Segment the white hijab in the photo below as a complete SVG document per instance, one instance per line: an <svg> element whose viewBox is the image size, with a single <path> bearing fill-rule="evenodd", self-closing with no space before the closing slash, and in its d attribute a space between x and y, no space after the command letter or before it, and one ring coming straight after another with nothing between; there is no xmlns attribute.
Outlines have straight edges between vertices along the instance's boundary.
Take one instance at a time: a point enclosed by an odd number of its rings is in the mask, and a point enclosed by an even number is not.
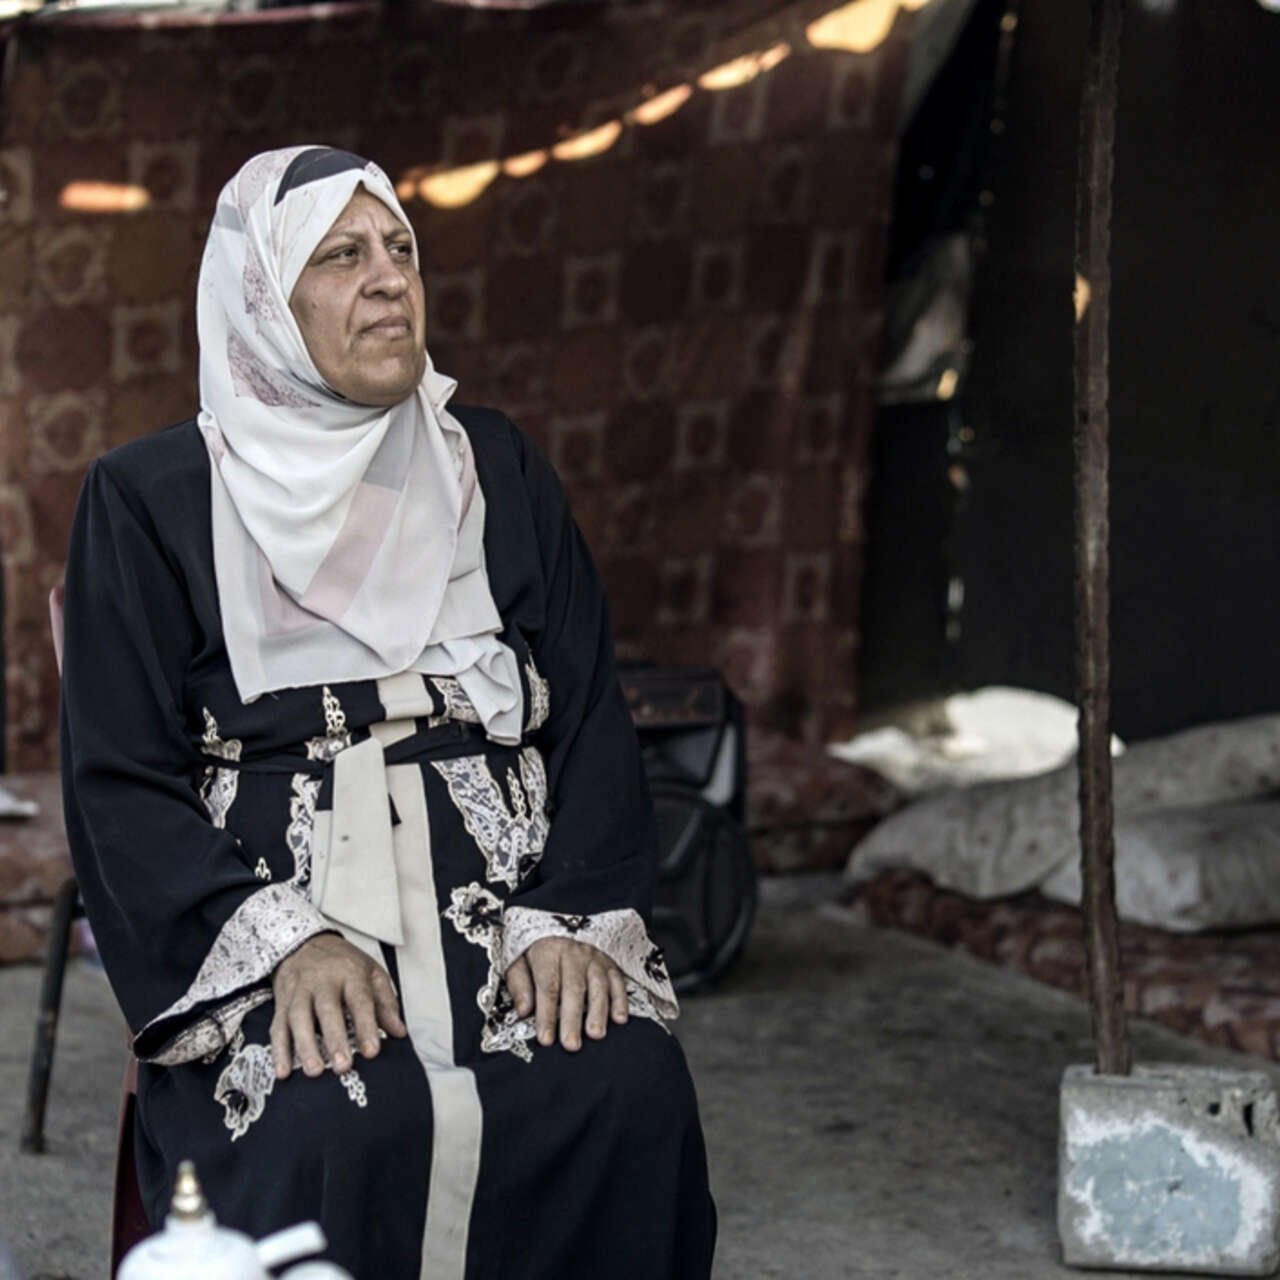
<svg viewBox="0 0 1280 1280"><path fill-rule="evenodd" d="M518 741L523 709L516 657L497 637L503 626L490 592L482 542L485 506L467 433L445 407L457 384L427 365L417 391L389 409L351 403L324 384L287 303L306 262L359 186L367 189L411 229L387 176L374 164L332 148L298 147L260 154L244 165L219 196L200 271L197 310L202 430L211 458L213 548L225 641L236 686L245 704L272 690L390 676L406 671L458 677L493 739Z"/></svg>

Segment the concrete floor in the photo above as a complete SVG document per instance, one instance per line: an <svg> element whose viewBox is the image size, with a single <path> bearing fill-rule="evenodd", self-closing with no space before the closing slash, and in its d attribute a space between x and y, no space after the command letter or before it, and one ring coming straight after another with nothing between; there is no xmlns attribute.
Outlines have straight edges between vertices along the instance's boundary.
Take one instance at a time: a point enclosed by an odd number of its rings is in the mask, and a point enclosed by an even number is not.
<svg viewBox="0 0 1280 1280"><path fill-rule="evenodd" d="M747 955L715 994L687 1000L678 1028L698 1084L722 1223L716 1280L842 1280L848 1276L893 1280L1039 1280L1076 1275L1059 1263L1054 1216L1058 1082L1065 1065L1091 1058L1085 1007L1061 993L909 937L865 927L826 900L835 889L830 876L770 881ZM19 1155L16 1146L39 973L30 968L0 969L0 1228L28 1280L96 1280L103 1275L115 1117L123 1058L119 1020L101 975L78 965L70 975L49 1112L49 1152L41 1157ZM1140 1059L1254 1065L1258 1064L1140 1024L1134 1037Z"/></svg>

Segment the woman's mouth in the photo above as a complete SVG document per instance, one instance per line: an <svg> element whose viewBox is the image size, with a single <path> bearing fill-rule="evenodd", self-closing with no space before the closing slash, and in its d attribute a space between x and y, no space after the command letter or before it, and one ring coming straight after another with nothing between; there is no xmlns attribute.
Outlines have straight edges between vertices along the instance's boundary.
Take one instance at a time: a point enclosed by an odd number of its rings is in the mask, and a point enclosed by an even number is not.
<svg viewBox="0 0 1280 1280"><path fill-rule="evenodd" d="M411 332L411 324L405 317L396 316L381 319L365 327L362 332L370 336L388 338L386 337L408 336Z"/></svg>

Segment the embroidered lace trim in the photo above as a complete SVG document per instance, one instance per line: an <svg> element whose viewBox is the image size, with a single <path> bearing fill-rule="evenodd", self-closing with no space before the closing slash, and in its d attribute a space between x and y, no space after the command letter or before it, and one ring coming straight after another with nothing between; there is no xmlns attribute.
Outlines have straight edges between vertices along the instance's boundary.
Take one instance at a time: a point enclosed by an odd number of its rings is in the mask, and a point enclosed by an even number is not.
<svg viewBox="0 0 1280 1280"><path fill-rule="evenodd" d="M199 1060L211 1063L234 1038L247 1014L273 997L270 986L263 986L244 993L210 1011L185 1028L154 1055L146 1056L142 1060L163 1066L172 1066Z"/></svg>
<svg viewBox="0 0 1280 1280"><path fill-rule="evenodd" d="M222 740L216 720L208 708L204 707L202 711L205 729L202 739L203 751L209 755L226 760L239 761L242 756L242 741L237 739Z"/></svg>
<svg viewBox="0 0 1280 1280"><path fill-rule="evenodd" d="M528 1062L533 1057L529 1043L536 1035L533 1017L519 1017L503 977L511 963L542 937L571 937L595 947L613 961L624 974L631 1016L650 1018L661 1025L678 1016L678 1006L660 949L650 940L638 913L628 908L591 915L570 915L517 907L504 907L498 896L476 882L452 890L450 905L443 914L467 940L483 948L489 959L488 977L475 996L483 1017L481 1050L490 1053L508 1051Z"/></svg>
<svg viewBox="0 0 1280 1280"><path fill-rule="evenodd" d="M285 842L293 857L294 873L291 882L298 889L305 890L310 883L316 806L322 780L303 773L292 774L289 808L290 817L285 834Z"/></svg>
<svg viewBox="0 0 1280 1280"><path fill-rule="evenodd" d="M502 976L506 970L499 965L502 951L503 911L501 900L482 885L474 883L452 889L450 905L443 914L467 940L483 948L490 959L487 980L477 993L476 999L484 1020L481 1035L481 1050L488 1053L508 1051L525 1061L531 1061L532 1053L528 1043L536 1034L533 1017L519 1018Z"/></svg>
<svg viewBox="0 0 1280 1280"><path fill-rule="evenodd" d="M454 676L434 676L429 678L430 682L439 693L443 704L443 711L439 716L431 718L430 724L442 724L449 721L474 724L482 723L480 716L460 682Z"/></svg>
<svg viewBox="0 0 1280 1280"><path fill-rule="evenodd" d="M498 962L502 973L535 942L545 937L568 937L592 946L614 962L626 980L632 1012L659 1020L678 1017L678 1005L661 949L650 939L639 913L632 909L613 910L589 915L564 914L509 905L503 915L503 940Z"/></svg>
<svg viewBox="0 0 1280 1280"><path fill-rule="evenodd" d="M366 1085L355 1068L351 1069L337 1077L353 1103L360 1108L366 1108L368 1098Z"/></svg>
<svg viewBox="0 0 1280 1280"><path fill-rule="evenodd" d="M224 1121L233 1142L244 1135L252 1124L260 1118L276 1084L273 1056L269 1044L245 1044L242 1030L237 1030L230 1044L230 1060L215 1083L214 1099L224 1107ZM361 1108L368 1107L367 1087L354 1067L336 1077L352 1103ZM318 1045L326 1066L331 1068L329 1053L321 1040ZM296 1056L293 1063L295 1070L301 1066Z"/></svg>
<svg viewBox="0 0 1280 1280"><path fill-rule="evenodd" d="M326 684L322 689L322 703L326 724L326 731L324 736L307 740L307 756L309 760L330 761L341 751L350 746L352 741L344 711L339 700Z"/></svg>
<svg viewBox="0 0 1280 1280"><path fill-rule="evenodd" d="M483 754L433 762L433 767L445 779L451 798L464 820L468 832L486 858L486 880L504 884L512 891L540 859L550 828L546 811L547 777L541 754L533 747L525 747L519 755L519 777L512 768L506 774L509 805Z"/></svg>
<svg viewBox="0 0 1280 1280"><path fill-rule="evenodd" d="M305 889L310 884L316 807L322 780L305 773L297 773L291 776L290 816L285 835L286 844L293 856L294 872L291 882L298 889ZM341 703L327 685L322 688L322 704L327 732L322 736L308 739L306 745L307 758L314 761L329 762L353 743Z"/></svg>
<svg viewBox="0 0 1280 1280"><path fill-rule="evenodd" d="M199 1004L238 992L259 983L274 971L277 964L305 940L332 927L312 904L291 885L274 883L266 885L249 896L224 924L186 994L149 1022L143 1032L165 1019L177 1017ZM204 1018L218 1023L215 1010ZM183 1061L200 1054L192 1054L179 1059ZM167 1044L162 1052L167 1055L171 1047Z"/></svg>
<svg viewBox="0 0 1280 1280"><path fill-rule="evenodd" d="M271 1049L263 1044L244 1044L242 1031L237 1031L231 1050L230 1060L219 1076L214 1089L214 1099L224 1107L224 1124L230 1130L232 1142L243 1136L263 1112L276 1083Z"/></svg>
<svg viewBox="0 0 1280 1280"><path fill-rule="evenodd" d="M237 795L239 780L239 770L207 765L200 788L200 794L213 826L219 829L225 829L227 815ZM205 728L201 744L206 755L237 762L241 759L242 743L239 739L222 739L215 719L208 708L202 708Z"/></svg>
<svg viewBox="0 0 1280 1280"><path fill-rule="evenodd" d="M529 712L527 732L532 733L541 728L548 718L550 711L550 687L548 682L538 671L530 654L525 667L525 671L529 692Z"/></svg>

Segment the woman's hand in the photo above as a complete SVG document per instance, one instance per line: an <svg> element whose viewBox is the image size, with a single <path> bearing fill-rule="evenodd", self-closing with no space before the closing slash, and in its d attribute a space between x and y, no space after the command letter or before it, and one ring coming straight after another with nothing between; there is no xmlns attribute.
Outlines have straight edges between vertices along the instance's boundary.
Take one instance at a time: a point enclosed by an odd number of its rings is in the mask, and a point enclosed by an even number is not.
<svg viewBox="0 0 1280 1280"><path fill-rule="evenodd" d="M312 937L277 966L273 980L275 1008L270 1035L276 1078L285 1080L291 1072L295 1051L307 1077L319 1076L325 1067L317 1039L317 1025L336 1073L342 1074L353 1067L346 1020L349 1013L359 1051L367 1058L374 1058L380 1050L379 1027L399 1038L407 1034L391 979L384 968L338 934L326 933Z"/></svg>
<svg viewBox="0 0 1280 1280"><path fill-rule="evenodd" d="M542 1045L554 1044L558 1026L560 1042L567 1051L579 1050L585 1016L586 1034L594 1039L604 1038L610 1018L618 1025L628 1021L628 1004L624 979L617 966L596 948L569 938L555 937L536 940L507 970L506 981L519 1015L525 1018L536 1011L537 1038Z"/></svg>

